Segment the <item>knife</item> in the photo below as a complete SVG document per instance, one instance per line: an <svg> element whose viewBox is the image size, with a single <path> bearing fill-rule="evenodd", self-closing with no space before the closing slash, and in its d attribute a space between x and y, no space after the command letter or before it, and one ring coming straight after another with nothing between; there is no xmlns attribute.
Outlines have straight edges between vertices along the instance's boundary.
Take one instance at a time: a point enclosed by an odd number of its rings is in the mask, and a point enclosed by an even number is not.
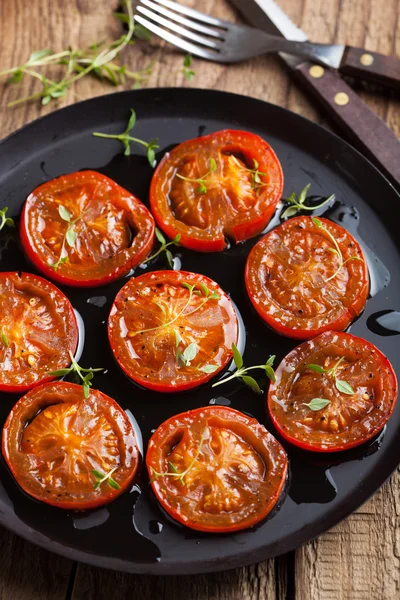
<svg viewBox="0 0 400 600"><path fill-rule="evenodd" d="M345 138L349 141L378 167L386 176L395 188L400 192L400 144L396 136L376 114L372 111L340 76L338 72L323 67L283 53L279 53L280 57L302 85L321 105L340 129ZM304 41L308 39L305 33L293 23L280 7L272 0L229 0L252 25L269 33L293 40Z"/></svg>

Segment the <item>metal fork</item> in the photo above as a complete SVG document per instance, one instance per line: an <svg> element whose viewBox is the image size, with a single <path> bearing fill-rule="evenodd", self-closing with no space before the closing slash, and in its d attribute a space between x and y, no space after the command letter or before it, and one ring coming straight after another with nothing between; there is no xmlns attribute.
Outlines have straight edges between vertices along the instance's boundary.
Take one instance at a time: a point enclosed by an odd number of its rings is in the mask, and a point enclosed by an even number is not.
<svg viewBox="0 0 400 600"><path fill-rule="evenodd" d="M204 14L194 9L179 4L171 0L141 0L136 9L135 20L149 30L165 40L189 53L208 60L225 63L239 62L258 55L274 52L284 52L307 59L325 65L337 68L340 64L344 49L344 45L331 45L294 41L270 35L260 30L248 26L235 24Z"/></svg>

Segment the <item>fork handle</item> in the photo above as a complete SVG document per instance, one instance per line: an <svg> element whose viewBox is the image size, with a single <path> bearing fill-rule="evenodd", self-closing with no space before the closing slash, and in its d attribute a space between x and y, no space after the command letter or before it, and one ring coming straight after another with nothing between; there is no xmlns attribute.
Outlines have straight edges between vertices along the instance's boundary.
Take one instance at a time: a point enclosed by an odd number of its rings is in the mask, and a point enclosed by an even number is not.
<svg viewBox="0 0 400 600"><path fill-rule="evenodd" d="M345 82L336 71L322 68L307 62L301 64L294 68L294 73L301 84L320 102L322 106L336 123L349 141L383 172L396 189L400 192L400 143L396 136L386 125L361 99Z"/></svg>
<svg viewBox="0 0 400 600"><path fill-rule="evenodd" d="M395 57L383 55L375 52L367 51L361 48L346 46L342 60L338 70L344 74L355 78L373 82L385 87L397 90L400 90L400 60Z"/></svg>

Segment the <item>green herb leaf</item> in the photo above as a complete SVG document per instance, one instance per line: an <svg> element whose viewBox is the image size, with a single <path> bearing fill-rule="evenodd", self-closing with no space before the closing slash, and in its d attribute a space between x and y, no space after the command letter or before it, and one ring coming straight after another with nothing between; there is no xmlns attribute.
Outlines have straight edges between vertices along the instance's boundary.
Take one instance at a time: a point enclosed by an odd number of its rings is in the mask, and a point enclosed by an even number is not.
<svg viewBox="0 0 400 600"><path fill-rule="evenodd" d="M168 461L169 466L171 470L171 472L176 473L178 473L178 471L175 466L171 461Z"/></svg>
<svg viewBox="0 0 400 600"><path fill-rule="evenodd" d="M205 184L203 183L202 183L196 188L196 192L200 194L204 194L207 193L207 188Z"/></svg>
<svg viewBox="0 0 400 600"><path fill-rule="evenodd" d="M135 22L134 35L137 39L146 41L150 41L151 37L151 32L145 27L141 24Z"/></svg>
<svg viewBox="0 0 400 600"><path fill-rule="evenodd" d="M275 373L272 367L267 364L266 363L265 370L266 374L269 379L274 383L276 382L276 378Z"/></svg>
<svg viewBox="0 0 400 600"><path fill-rule="evenodd" d="M121 489L121 487L113 478L109 477L107 481L107 482L109 486L110 487L114 489Z"/></svg>
<svg viewBox="0 0 400 600"><path fill-rule="evenodd" d="M256 393L259 394L261 393L261 390L257 382L253 377L245 375L242 375L241 380Z"/></svg>
<svg viewBox="0 0 400 600"><path fill-rule="evenodd" d="M77 234L74 228L72 227L70 227L67 231L66 236L66 240L69 246L72 247L74 246L77 238Z"/></svg>
<svg viewBox="0 0 400 600"><path fill-rule="evenodd" d="M259 164L257 160L255 159L253 159L253 163L255 171L256 170L258 170L259 166Z"/></svg>
<svg viewBox="0 0 400 600"><path fill-rule="evenodd" d="M166 310L164 306L159 302L155 300L152 302L159 307L162 312L164 316L165 318L166 316Z"/></svg>
<svg viewBox="0 0 400 600"><path fill-rule="evenodd" d="M205 297L208 297L210 295L210 291L204 283L201 283L200 285Z"/></svg>
<svg viewBox="0 0 400 600"><path fill-rule="evenodd" d="M318 411L324 408L329 404L330 404L330 400L329 400L322 398L314 398L309 402L311 403L304 403L304 405L311 409L313 411Z"/></svg>
<svg viewBox="0 0 400 600"><path fill-rule="evenodd" d="M67 368L65 369L61 369L54 371L49 372L49 375L56 376L54 377L59 377L67 375L72 372L72 368Z"/></svg>
<svg viewBox="0 0 400 600"><path fill-rule="evenodd" d="M173 264L173 256L170 250L168 249L166 249L165 252L167 260L168 263L171 269L172 269L174 265Z"/></svg>
<svg viewBox="0 0 400 600"><path fill-rule="evenodd" d="M308 183L300 193L299 195L298 202L301 205L303 205L307 197L307 193L311 185L311 183Z"/></svg>
<svg viewBox="0 0 400 600"><path fill-rule="evenodd" d="M175 342L175 346L177 349L181 340L181 338L177 329L174 329Z"/></svg>
<svg viewBox="0 0 400 600"><path fill-rule="evenodd" d="M125 130L125 133L129 133L134 127L136 123L136 113L134 109L132 108L130 108L131 114L130 118L129 118L127 126Z"/></svg>
<svg viewBox="0 0 400 600"><path fill-rule="evenodd" d="M189 54L187 54L184 58L183 63L184 67L190 67L192 63L192 56Z"/></svg>
<svg viewBox="0 0 400 600"><path fill-rule="evenodd" d="M285 209L283 213L281 214L281 218L285 219L288 218L289 218L297 214L298 210L297 208L293 206L289 206L289 207Z"/></svg>
<svg viewBox="0 0 400 600"><path fill-rule="evenodd" d="M71 214L63 205L59 205L58 210L60 217L64 220L68 222L72 221L71 220Z"/></svg>
<svg viewBox="0 0 400 600"><path fill-rule="evenodd" d="M307 368L311 369L311 370L321 374L325 373L325 369L319 365L317 364L306 364Z"/></svg>
<svg viewBox="0 0 400 600"><path fill-rule="evenodd" d="M189 291L193 291L193 290L195 287L195 285L192 285L187 282L181 282L181 286L189 290Z"/></svg>
<svg viewBox="0 0 400 600"><path fill-rule="evenodd" d="M166 244L166 239L160 230L156 227L155 230L155 234L158 241L162 244Z"/></svg>
<svg viewBox="0 0 400 600"><path fill-rule="evenodd" d="M343 380L336 379L335 382L336 387L340 392L348 395L352 395L355 393L353 388L347 381Z"/></svg>
<svg viewBox="0 0 400 600"><path fill-rule="evenodd" d="M6 336L4 332L1 333L1 339L3 344L7 349L8 347L8 341Z"/></svg>
<svg viewBox="0 0 400 600"><path fill-rule="evenodd" d="M232 350L234 362L237 369L241 369L243 365L243 359L237 347L233 342L232 345Z"/></svg>
<svg viewBox="0 0 400 600"><path fill-rule="evenodd" d="M219 365L208 364L210 365L205 365L197 369L208 374L215 372L219 367L217 366Z"/></svg>
<svg viewBox="0 0 400 600"><path fill-rule="evenodd" d="M22 69L17 69L7 81L7 83L12 84L16 84L21 82L23 78L24 73L23 73Z"/></svg>
<svg viewBox="0 0 400 600"><path fill-rule="evenodd" d="M270 366L272 367L276 357L276 355L271 355L266 362L266 366Z"/></svg>
<svg viewBox="0 0 400 600"><path fill-rule="evenodd" d="M40 61L40 60L49 55L53 53L51 49L42 49L44 50L39 50L32 53L29 58L28 61L29 64Z"/></svg>
<svg viewBox="0 0 400 600"><path fill-rule="evenodd" d="M191 361L195 358L198 352L198 347L196 343L197 342L192 342L187 346L182 355L182 357L184 361L187 366L190 366Z"/></svg>
<svg viewBox="0 0 400 600"><path fill-rule="evenodd" d="M323 224L322 224L321 220L315 217L311 217L312 221L317 228L323 228Z"/></svg>
<svg viewBox="0 0 400 600"><path fill-rule="evenodd" d="M215 159L211 158L209 160L210 167L210 171L213 172L215 172L217 168L217 165Z"/></svg>

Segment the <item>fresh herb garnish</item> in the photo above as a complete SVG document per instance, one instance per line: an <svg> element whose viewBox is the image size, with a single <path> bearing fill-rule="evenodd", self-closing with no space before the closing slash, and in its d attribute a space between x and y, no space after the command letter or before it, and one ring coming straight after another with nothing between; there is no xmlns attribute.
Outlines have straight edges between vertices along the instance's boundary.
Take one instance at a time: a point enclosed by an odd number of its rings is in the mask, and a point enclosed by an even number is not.
<svg viewBox="0 0 400 600"><path fill-rule="evenodd" d="M121 65L114 61L124 48L135 43L133 38L146 39L145 28L134 22L131 0L123 0L123 5L126 9L127 13L116 13L117 18L127 24L127 31L118 39L106 45L102 42L96 43L84 50L71 48L67 50L55 53L50 49L34 51L25 63L1 72L0 76L8 75L7 84L19 84L26 75L37 80L42 86L41 90L29 96L12 101L7 106L11 106L31 100L40 99L42 104L46 105L52 101L65 96L69 88L77 81L87 75L94 76L113 85L124 84L127 78L135 83L135 88L148 79L152 72L152 64L137 72L133 72L127 69L126 65ZM63 76L59 81L53 81L37 70L42 67L50 67L54 65L62 65L65 69Z"/></svg>
<svg viewBox="0 0 400 600"><path fill-rule="evenodd" d="M339 265L337 269L333 275L326 279L326 283L336 277L339 272L346 263L352 260L362 261L364 260L357 255L351 256L345 260L343 260L343 256L338 243L336 239L322 222L321 220L315 217L311 217L312 221L317 228L323 230L326 234L333 241L334 247L329 249L330 253L336 254L339 260Z"/></svg>
<svg viewBox="0 0 400 600"><path fill-rule="evenodd" d="M255 369L260 369L264 370L268 378L273 382L275 382L275 374L273 368L273 363L275 359L275 355L271 355L264 365L260 365L248 367L243 367L243 358L235 344L232 344L232 350L234 362L237 369L233 374L213 384L212 388L223 384L235 378L239 378L256 393L261 393L260 385L258 383L253 377L247 375L248 371Z"/></svg>
<svg viewBox="0 0 400 600"><path fill-rule="evenodd" d="M199 349L196 342L192 342L181 352L178 348L176 354L177 360L183 364L183 366L191 366L191 361L195 358L197 354Z"/></svg>
<svg viewBox="0 0 400 600"><path fill-rule="evenodd" d="M250 173L252 178L251 186L253 190L255 190L257 194L260 192L261 188L269 184L266 182L262 182L261 176L268 177L268 174L261 171L259 171L259 164L257 160L253 158L253 165L254 165L253 169L247 168L248 167L243 167L246 171Z"/></svg>
<svg viewBox="0 0 400 600"><path fill-rule="evenodd" d="M335 385L339 392L349 395L353 395L355 393L353 388L347 381L337 378L337 369L344 359L343 355L337 361L334 366L328 369L325 369L321 366L317 364L307 364L307 368L308 368L320 374L325 374L333 379L335 383Z"/></svg>
<svg viewBox="0 0 400 600"><path fill-rule="evenodd" d="M168 242L164 236L158 228L155 228L155 234L157 239L161 245L159 249L140 264L145 264L151 261L156 257L164 251L169 265L173 269L173 256L171 252L168 248L171 246L179 246L180 244L181 234L177 234L174 239Z"/></svg>
<svg viewBox="0 0 400 600"><path fill-rule="evenodd" d="M66 242L70 247L74 247L77 238L77 234L75 228L76 223L82 216L81 214L76 218L72 220L72 216L70 212L63 205L59 205L58 210L60 216L62 220L66 221L68 225L67 229L64 235L58 260L54 263L48 263L56 271L60 264L64 264L67 260L69 255L63 256Z"/></svg>
<svg viewBox="0 0 400 600"><path fill-rule="evenodd" d="M306 206L305 202L307 198L307 193L312 183L308 183L305 187L300 193L297 200L295 192L292 192L288 198L284 201L289 205L282 214L280 218L288 218L293 216L301 211L313 211L323 207L325 205L331 201L335 200L335 194L332 194L321 203L317 205L313 206Z"/></svg>
<svg viewBox="0 0 400 600"><path fill-rule="evenodd" d="M185 485L184 477L190 472L197 460L200 454L204 441L210 437L209 430L207 426L203 431L197 452L192 460L186 470L180 473L172 462L168 461L170 471L166 472L156 472L154 468L150 467L152 475L150 480L150 484L160 477L173 477L178 478L181 484Z"/></svg>
<svg viewBox="0 0 400 600"><path fill-rule="evenodd" d="M7 349L9 345L8 342L7 338L4 332L2 332L1 335L1 340L3 344Z"/></svg>
<svg viewBox="0 0 400 600"><path fill-rule="evenodd" d="M86 369L81 367L76 361L71 352L70 351L71 365L69 368L62 369L51 372L48 374L57 377L69 375L70 373L74 373L82 382L83 390L83 394L85 399L89 396L89 389L92 385L92 380L95 372L99 372L105 370L102 368L90 368Z"/></svg>
<svg viewBox="0 0 400 600"><path fill-rule="evenodd" d="M106 481L109 486L114 489L120 489L120 485L110 476L120 467L116 466L107 473L105 474L97 470L92 470L92 473L97 481L94 485L94 489L97 489L102 483Z"/></svg>
<svg viewBox="0 0 400 600"><path fill-rule="evenodd" d="M189 54L184 57L182 71L185 77L188 81L191 81L195 74L195 72L191 69L192 61L192 56Z"/></svg>
<svg viewBox="0 0 400 600"><path fill-rule="evenodd" d="M0 231L2 230L4 226L14 227L14 221L11 217L6 217L6 214L8 210L8 207L4 207L6 208L0 210L0 220L1 218L0 225Z"/></svg>
<svg viewBox="0 0 400 600"><path fill-rule="evenodd" d="M149 161L150 166L154 168L156 163L155 156L155 150L159 148L158 141L158 137L149 142L130 136L129 133L134 127L136 123L136 114L133 108L130 108L131 114L128 123L124 131L119 134L106 134L99 132L93 132L92 135L96 137L102 138L119 140L125 147L124 155L129 156L131 152L130 142L133 142L142 145L146 148L148 163Z"/></svg>
<svg viewBox="0 0 400 600"><path fill-rule="evenodd" d="M330 400L322 398L314 398L308 403L302 403L313 411L317 411L321 410L327 406L329 403L330 405Z"/></svg>
<svg viewBox="0 0 400 600"><path fill-rule="evenodd" d="M176 177L188 182L197 183L198 187L196 189L196 193L203 194L207 193L206 179L212 173L216 171L217 165L215 159L211 158L209 160L209 171L199 178L189 178L182 175L176 172Z"/></svg>

